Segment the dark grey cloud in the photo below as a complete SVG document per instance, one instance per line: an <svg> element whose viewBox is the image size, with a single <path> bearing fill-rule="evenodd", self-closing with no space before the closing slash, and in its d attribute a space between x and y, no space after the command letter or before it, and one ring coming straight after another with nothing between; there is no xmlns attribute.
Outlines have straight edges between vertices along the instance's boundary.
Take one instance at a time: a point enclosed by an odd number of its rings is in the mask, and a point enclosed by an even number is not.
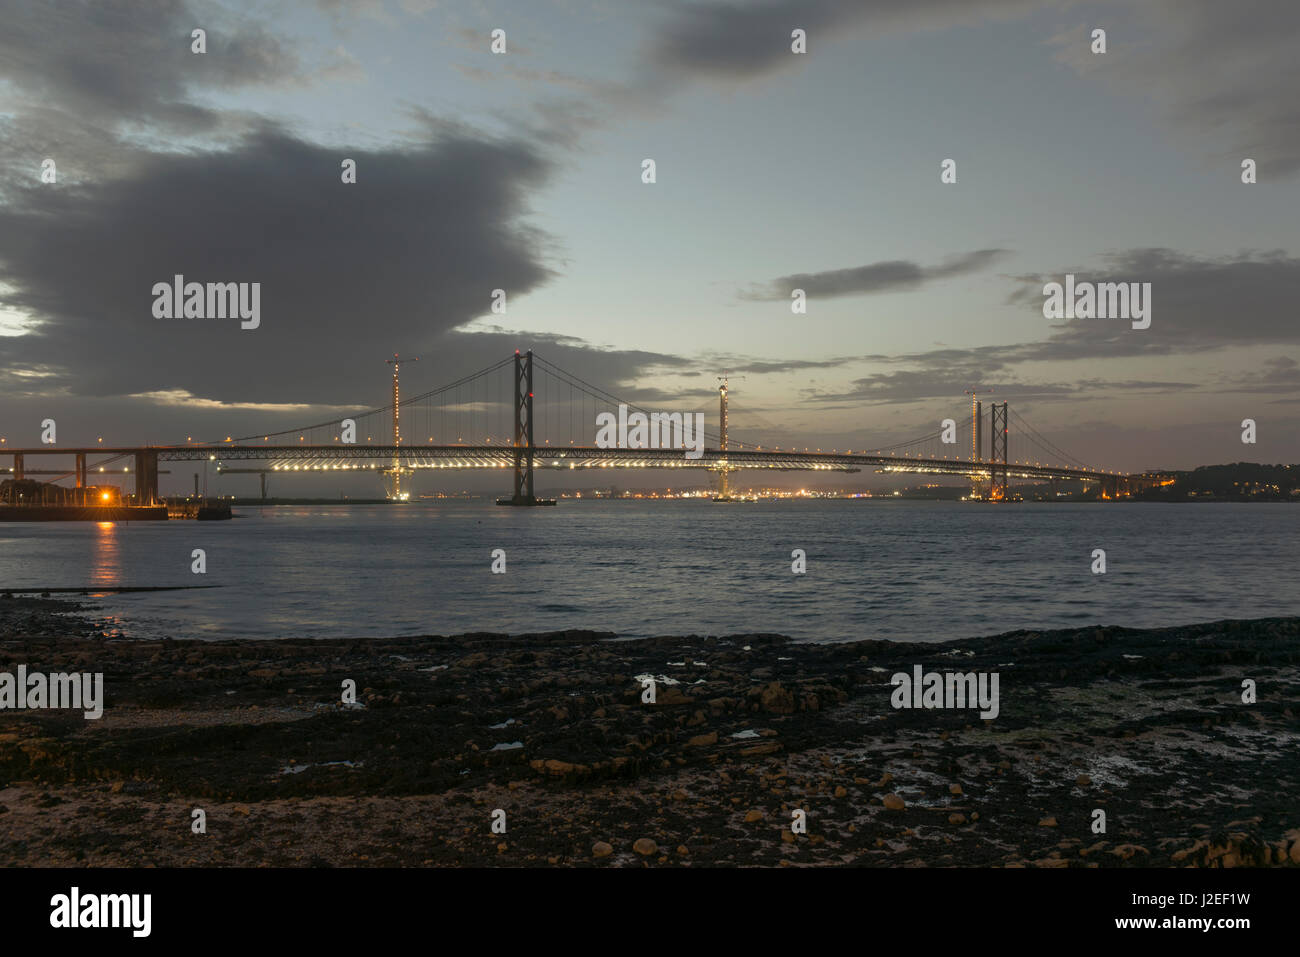
<svg viewBox="0 0 1300 957"><path fill-rule="evenodd" d="M1287 356L1274 356L1263 360L1260 368L1245 376L1224 376L1216 390L1223 393L1285 395L1292 393L1300 393L1300 363L1295 358ZM1296 399L1279 398L1275 401L1296 401Z"/></svg>
<svg viewBox="0 0 1300 957"><path fill-rule="evenodd" d="M740 291L739 297L748 300L789 300L794 289L803 289L809 298L831 298L917 289L926 283L977 272L1010 253L1005 249L980 249L951 258L936 266L926 267L907 260L883 261L856 267L812 273L800 273L779 277L763 285Z"/></svg>
<svg viewBox="0 0 1300 957"><path fill-rule="evenodd" d="M189 5L180 0L20 0L5 5L0 40L0 79L10 82L23 100L103 123L122 122L160 124L183 131L205 131L221 124L218 113L193 101L192 93L200 88L223 89L282 81L299 75L301 67L294 48L255 23L231 20L218 5ZM207 31L207 53L191 52L191 32L198 27Z"/></svg>
<svg viewBox="0 0 1300 957"><path fill-rule="evenodd" d="M798 371L837 368L859 362L864 357L846 356L822 360L761 360L736 358L721 360L721 365L737 374L751 373L762 374L778 374Z"/></svg>
<svg viewBox="0 0 1300 957"><path fill-rule="evenodd" d="M1138 379L1103 379L1093 378L1059 382L1023 380L1012 374L988 375L988 367L972 362L947 366L932 365L924 369L877 373L853 380L847 389L832 391L809 389L804 391L805 400L820 404L850 401L874 404L902 404L932 400L951 401L969 388L992 386L994 390L987 400L1061 399L1104 392L1167 394L1200 388L1201 383Z"/></svg>
<svg viewBox="0 0 1300 957"><path fill-rule="evenodd" d="M1234 347L1285 345L1300 343L1300 326L1294 322L1294 303L1300 292L1300 260L1280 251L1240 253L1232 256L1199 257L1163 248L1139 248L1101 255L1097 266L1076 265L1051 274L1010 276L1017 285L1008 302L1041 315L1044 284L1073 273L1079 282L1151 282L1152 321L1149 329L1137 330L1126 320L1078 319L1059 321L1041 319L1048 334L1038 341L967 348L946 348L896 355L869 355L847 360L885 366L886 370L853 380L845 390L807 389L804 398L817 403L852 401L902 403L950 397L972 387L992 385L1018 397L1065 397L1102 391L1165 394L1204 389L1225 392L1286 393L1300 386L1300 367L1287 355L1268 358L1257 376L1224 378L1220 383L1151 378L1113 379L1079 378L1068 372L1057 382L1022 380L1017 368L1026 364L1161 357L1202 354Z"/></svg>
<svg viewBox="0 0 1300 957"><path fill-rule="evenodd" d="M819 44L834 42L845 30L864 29L880 30L937 28L1032 10L1052 0L771 0L749 3L718 1L678 3L651 46L649 59L658 69L672 73L742 79L801 62L791 51L791 31L797 27L807 31L810 52Z"/></svg>
<svg viewBox="0 0 1300 957"><path fill-rule="evenodd" d="M1164 248L1140 248L1105 254L1097 266L1077 265L1053 274L1014 276L1021 284L1008 301L1041 314L1044 283L1063 282L1066 273L1074 274L1077 282L1151 282L1151 326L1139 331L1123 320L1073 319L1054 324L1051 336L1044 341L1016 346L1004 354L1008 361L1060 360L1154 356L1201 352L1231 346L1300 343L1300 325L1294 321L1294 303L1300 291L1300 259L1281 251L1245 251L1232 256L1199 257Z"/></svg>
<svg viewBox="0 0 1300 957"><path fill-rule="evenodd" d="M127 177L76 186L27 186L0 210L0 280L15 289L4 301L42 319L35 332L6 340L0 367L19 371L38 363L58 370L47 385L89 397L182 389L213 400L247 402L338 402L336 383L349 366L393 351L436 350L447 332L489 311L493 288L519 298L552 276L543 259L549 237L525 225L525 194L548 175L548 163L526 144L449 134L417 148L377 152L326 149L267 127L225 152L152 154ZM195 282L261 282L261 328L243 331L233 320L159 320L152 316L152 286L178 273ZM342 184L340 162L345 156L357 160L357 184Z"/></svg>

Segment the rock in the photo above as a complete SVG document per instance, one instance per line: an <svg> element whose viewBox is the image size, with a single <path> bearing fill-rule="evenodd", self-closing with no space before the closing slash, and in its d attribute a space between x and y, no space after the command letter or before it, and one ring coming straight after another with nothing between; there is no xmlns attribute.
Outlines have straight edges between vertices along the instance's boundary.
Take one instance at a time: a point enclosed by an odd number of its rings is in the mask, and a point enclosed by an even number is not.
<svg viewBox="0 0 1300 957"><path fill-rule="evenodd" d="M1058 826L1058 821L1053 815L1042 819L1038 822L1038 826L1043 827L1054 827Z"/></svg>
<svg viewBox="0 0 1300 957"><path fill-rule="evenodd" d="M655 855L658 851L658 845L654 840L647 838L640 838L633 844L633 850L640 855L648 857Z"/></svg>
<svg viewBox="0 0 1300 957"><path fill-rule="evenodd" d="M691 700L677 686L669 686L657 689L655 705L660 706L678 706L691 704Z"/></svg>
<svg viewBox="0 0 1300 957"><path fill-rule="evenodd" d="M760 691L760 703L765 711L780 714L792 714L795 710L795 703L793 695L778 682L771 682Z"/></svg>
<svg viewBox="0 0 1300 957"><path fill-rule="evenodd" d="M781 839L785 843L795 843L796 837L788 828L782 831Z"/></svg>
<svg viewBox="0 0 1300 957"><path fill-rule="evenodd" d="M689 856L689 849L684 845L679 845L676 850L678 855L685 856Z"/></svg>
<svg viewBox="0 0 1300 957"><path fill-rule="evenodd" d="M1122 844L1110 850L1108 853L1127 861L1139 853L1146 855L1149 853L1146 848L1131 844Z"/></svg>
<svg viewBox="0 0 1300 957"><path fill-rule="evenodd" d="M674 791L671 796L673 801L684 801L688 799L688 795L686 791L679 789Z"/></svg>
<svg viewBox="0 0 1300 957"><path fill-rule="evenodd" d="M889 793L882 798L885 809L900 811L905 809L906 805L904 800L898 795L894 793Z"/></svg>
<svg viewBox="0 0 1300 957"><path fill-rule="evenodd" d="M570 775L582 775L587 773L591 770L586 766L563 761L556 759L536 760L530 761L530 766L553 777L564 777Z"/></svg>
<svg viewBox="0 0 1300 957"><path fill-rule="evenodd" d="M949 786L949 793L953 795L962 795L963 793L962 785L954 783Z"/></svg>
<svg viewBox="0 0 1300 957"><path fill-rule="evenodd" d="M1076 779L1076 785L1081 788L1089 787L1091 784L1091 778L1086 774L1080 774Z"/></svg>
<svg viewBox="0 0 1300 957"><path fill-rule="evenodd" d="M842 798L846 796L848 792L846 788L842 786L836 786L834 793L834 798Z"/></svg>
<svg viewBox="0 0 1300 957"><path fill-rule="evenodd" d="M747 812L744 819L745 823L754 823L763 819L764 813L760 810L754 809Z"/></svg>
<svg viewBox="0 0 1300 957"><path fill-rule="evenodd" d="M966 823L966 818L964 814L960 813L954 813L949 815L948 820L950 824L957 825Z"/></svg>
<svg viewBox="0 0 1300 957"><path fill-rule="evenodd" d="M686 747L702 747L716 744L718 740L718 733L715 731L707 734L699 735L691 737L686 743Z"/></svg>
<svg viewBox="0 0 1300 957"><path fill-rule="evenodd" d="M613 853L613 847L608 843L601 841L594 843L592 849L592 856L597 859L607 857Z"/></svg>

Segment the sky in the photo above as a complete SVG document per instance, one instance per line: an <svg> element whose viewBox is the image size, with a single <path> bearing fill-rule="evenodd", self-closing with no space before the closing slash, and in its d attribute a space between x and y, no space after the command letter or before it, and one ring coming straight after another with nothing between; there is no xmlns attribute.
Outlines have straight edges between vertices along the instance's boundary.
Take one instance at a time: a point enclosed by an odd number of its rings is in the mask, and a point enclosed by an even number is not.
<svg viewBox="0 0 1300 957"><path fill-rule="evenodd" d="M403 393L426 391L525 348L618 395L667 410L711 409L717 373L732 373L732 435L763 443L872 448L936 430L941 419L968 414L967 388L989 388L1069 454L1098 467L1125 471L1239 461L1295 462L1300 444L1300 58L1300 6L1288 0L1079 0L651 0L647 2L390 0L187 3L171 0L6 0L0 43L0 437L10 446L39 446L42 419L56 419L60 444L160 444L289 428L385 403L391 354L420 355L403 373ZM1043 286L1070 273L1082 281L1151 283L1151 323L1043 317ZM261 323L155 317L153 287L178 273L195 282L260 282ZM1257 444L1242 444L1242 419L1257 421ZM805 290L806 314L791 312L793 288ZM342 160L356 161L356 183L342 183ZM206 52L193 53L192 30L205 30ZM491 310L496 288L506 290L505 314ZM792 31L805 31L806 52L792 52ZM1242 182L1243 160L1254 160L1256 183ZM655 182L643 182L643 160L655 160Z"/></svg>

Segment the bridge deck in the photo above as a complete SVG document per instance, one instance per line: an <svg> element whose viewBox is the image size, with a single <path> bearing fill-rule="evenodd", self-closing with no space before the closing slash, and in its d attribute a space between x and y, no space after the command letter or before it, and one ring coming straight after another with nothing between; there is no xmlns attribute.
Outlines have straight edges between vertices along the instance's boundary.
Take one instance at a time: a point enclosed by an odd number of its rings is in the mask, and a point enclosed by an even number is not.
<svg viewBox="0 0 1300 957"><path fill-rule="evenodd" d="M3 449L0 454L37 455L90 455L118 458L145 453L157 455L157 461L216 461L219 469L224 463L249 461L266 462L266 471L386 470L397 460L403 469L509 469L515 467L516 448L497 445L232 445L184 446ZM706 449L699 458L688 458L682 449L611 449L571 446L563 449L540 445L533 450L533 469L568 470L603 468L701 469L708 470L762 469L784 471L865 471L941 474L988 477L994 464L960 459L845 452L803 452L755 449ZM1031 479L1136 479L1142 476L1037 463L1006 463L1008 477Z"/></svg>

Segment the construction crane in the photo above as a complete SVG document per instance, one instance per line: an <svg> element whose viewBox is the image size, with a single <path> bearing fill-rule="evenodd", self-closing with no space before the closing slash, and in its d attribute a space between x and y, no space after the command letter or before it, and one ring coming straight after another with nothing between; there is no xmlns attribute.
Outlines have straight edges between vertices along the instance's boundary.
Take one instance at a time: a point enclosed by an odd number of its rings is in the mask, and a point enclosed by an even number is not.
<svg viewBox="0 0 1300 957"><path fill-rule="evenodd" d="M399 374L401 363L418 361L418 357L411 357L405 360L401 359L398 353L394 353L393 358L384 361L394 366L393 373L393 444L395 448L400 445L401 440L400 429L400 397ZM403 494L400 487L400 482L402 471L399 457L395 451L391 471L393 478L393 492L390 498L394 501L405 501L409 499L409 493Z"/></svg>
<svg viewBox="0 0 1300 957"><path fill-rule="evenodd" d="M729 379L733 376L729 370L725 370L715 378L719 381L720 411L720 451L725 453L728 447L728 403ZM728 470L724 464L719 471L719 489L714 501L731 501L728 485ZM737 377L743 380L744 376Z"/></svg>
<svg viewBox="0 0 1300 957"><path fill-rule="evenodd" d="M972 396L972 462L982 462L982 404L976 397L980 394L989 394L995 391L991 388L985 389L966 389L964 394ZM972 498L982 498L982 487L980 478L976 475L972 475L971 482L971 492Z"/></svg>
<svg viewBox="0 0 1300 957"><path fill-rule="evenodd" d="M976 397L980 394L990 394L994 392L992 388L986 389L971 389L965 390L964 394L972 396L972 462L982 462L982 430L981 426L982 412L982 404Z"/></svg>

